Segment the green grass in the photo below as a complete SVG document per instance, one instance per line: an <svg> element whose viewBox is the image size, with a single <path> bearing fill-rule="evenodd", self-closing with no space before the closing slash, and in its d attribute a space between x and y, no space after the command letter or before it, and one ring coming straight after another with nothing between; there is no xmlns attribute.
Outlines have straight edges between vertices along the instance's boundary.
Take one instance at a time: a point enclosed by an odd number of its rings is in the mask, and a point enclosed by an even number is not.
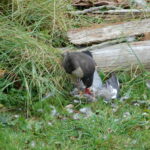
<svg viewBox="0 0 150 150"><path fill-rule="evenodd" d="M118 103L118 111L113 113L113 109L110 106L105 104L101 101L90 105L93 109L93 111L97 110L97 116L96 114L91 117L87 119L75 120L70 119L64 120L55 119L50 117L50 114L45 113L43 117L37 118L31 118L27 120L23 117L20 117L16 120L10 122L6 125L1 125L0 136L0 143L1 149L5 150L14 149L62 149L67 150L90 149L120 149L128 149L145 150L150 148L149 140L150 136L149 131L150 127L149 118L143 115L143 110L137 106L134 106L128 103ZM129 112L131 114L128 119L123 117L125 112ZM48 126L48 122L52 122L52 126ZM60 112L61 114L65 116L64 112ZM32 144L35 143L35 145Z"/></svg>
<svg viewBox="0 0 150 150"><path fill-rule="evenodd" d="M133 149L138 150L146 150L150 149L150 145L149 141L150 135L149 131L150 129L150 113L149 106L136 106L132 104L132 100L144 100L149 101L150 95L149 90L145 84L145 80L149 78L149 76L142 74L135 77L131 76L131 74L123 73L118 74L120 80L122 83L122 87L121 91L122 95L126 93L130 87L130 98L124 102L119 102L119 100L115 100L114 103L117 109L116 110L109 104L105 104L102 99L97 102L90 104L81 104L75 106L76 110L80 108L86 107L90 107L94 113L94 115L86 119L75 120L71 119L71 115L65 111L64 106L60 107L60 105L55 105L60 117L54 117L50 114L52 109L50 107L52 98L41 102L38 102L32 106L32 117L26 119L22 110L6 112L1 112L0 123L0 148L4 150L15 149L55 149L71 150L86 149L100 149L105 150L109 149L120 150L124 149L127 150ZM62 103L66 105L73 102L70 98L70 102ZM65 101L62 96L60 99L61 102ZM17 113L19 116L16 120L15 116ZM5 110L3 106L1 110ZM124 115L127 114L127 117Z"/></svg>
<svg viewBox="0 0 150 150"><path fill-rule="evenodd" d="M103 19L98 17L84 16L74 16L68 15L68 11L75 9L70 6L70 0L10 0L1 0L0 5L0 70L6 70L9 74L4 78L0 78L0 149L5 150L16 150L29 149L42 150L46 149L81 150L85 149L94 150L98 149L103 150L107 150L111 149L118 150L128 150L132 149L139 150L146 150L150 149L150 145L149 141L150 137L150 113L149 106L145 105L141 106L134 106L131 101L138 100L142 100L149 101L150 97L149 89L146 86L146 80L150 78L150 73L142 68L138 71L134 70L119 72L117 75L121 84L121 88L120 95L123 96L129 93L129 99L124 102L114 101L117 111L109 104L105 104L101 98L97 103L87 104L78 104L74 106L76 110L85 107L90 107L94 113L94 115L86 119L74 120L70 117L72 116L65 111L65 105L73 103L73 98L68 94L71 89L70 79L64 72L61 66L61 52L55 47L72 46L68 41L66 35L66 31L72 28L84 27L94 24L99 24L107 22ZM20 90L15 88L16 80L11 77L12 72L18 77L17 79L21 84ZM52 110L52 105L56 107L59 116L55 117L51 116ZM50 93L54 95L44 100L43 97ZM101 73L103 80L108 75ZM127 118L123 117L126 114L130 114Z"/></svg>
<svg viewBox="0 0 150 150"><path fill-rule="evenodd" d="M55 92L59 93L58 90L61 90L64 85L65 74L63 77L64 72L60 64L60 56L59 51L58 51L52 47L45 44L32 36L32 33L26 32L23 27L21 27L6 19L0 18L1 19L0 28L1 31L0 36L1 37L0 42L1 52L0 58L1 64L1 68L10 72L12 72L19 76L19 80L20 80L22 86L20 90L21 91L27 90L26 91L26 95L28 98L28 100L34 99L34 95L38 95L40 97L37 99L41 99L43 95L47 92ZM2 92L8 85L6 81L6 85L3 85ZM9 83L9 84L13 84L14 83ZM60 72L57 71L60 70Z"/></svg>

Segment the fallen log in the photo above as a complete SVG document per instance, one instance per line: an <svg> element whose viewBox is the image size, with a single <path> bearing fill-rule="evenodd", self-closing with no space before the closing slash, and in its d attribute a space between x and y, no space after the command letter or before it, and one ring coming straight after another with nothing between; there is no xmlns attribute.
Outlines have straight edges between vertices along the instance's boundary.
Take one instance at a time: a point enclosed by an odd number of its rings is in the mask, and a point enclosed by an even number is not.
<svg viewBox="0 0 150 150"><path fill-rule="evenodd" d="M116 22L120 21L118 22L123 22L127 20L128 21L132 21L134 19L140 19L138 18L142 19L149 18L150 16L150 9L144 9L146 10L140 9L141 10L137 9L130 9L132 10L125 9L127 10L123 9L119 9L121 10L114 10L99 12L101 11L96 11L89 13L88 12L88 16L96 17L98 16L106 21L113 22L118 21Z"/></svg>
<svg viewBox="0 0 150 150"><path fill-rule="evenodd" d="M91 51L96 49L100 49L110 46L115 45L121 43L129 42L133 42L136 41L136 37L134 35L133 37L123 38L115 40L108 41L98 44L93 45L85 48L78 49L78 51ZM66 52L68 49L70 48L66 49ZM144 41L144 36L143 39Z"/></svg>
<svg viewBox="0 0 150 150"><path fill-rule="evenodd" d="M72 49L68 47L69 48L64 49L60 49L61 53L64 53L68 51L70 52L77 51L84 51L88 50L92 52L93 56L94 59L97 65L97 67L105 72L119 71L122 70L129 70L132 68L130 67L135 68L138 66L142 68L149 69L150 69L150 40L145 41L134 42L128 43L130 42L125 43L115 44L116 41L111 42L113 43L108 43L100 44L92 46L86 48L76 49Z"/></svg>
<svg viewBox="0 0 150 150"><path fill-rule="evenodd" d="M73 0L73 1L72 5L77 8L83 8L81 9L88 8L95 6L100 6L109 5L120 6L124 8L129 8L130 6L130 4L128 0Z"/></svg>
<svg viewBox="0 0 150 150"><path fill-rule="evenodd" d="M91 12L94 14L110 14L115 15L119 14L120 15L131 14L135 15L140 14L150 13L150 9L118 9L114 10L110 10L104 11L100 11L96 10Z"/></svg>
<svg viewBox="0 0 150 150"><path fill-rule="evenodd" d="M131 2L140 7L146 7L147 3L145 0L134 0Z"/></svg>
<svg viewBox="0 0 150 150"><path fill-rule="evenodd" d="M106 5L102 6L94 7L82 10L78 11L74 11L70 12L70 14L75 15L83 15L89 13L93 13L95 11L103 9L117 9L117 7L112 5Z"/></svg>
<svg viewBox="0 0 150 150"><path fill-rule="evenodd" d="M145 19L143 20L133 21L119 24L103 27L98 26L94 27L87 28L83 29L77 29L69 31L68 31L67 35L71 43L72 43L75 45L91 45L95 43L100 43L105 41L117 39L123 37L128 37L138 35L145 33L150 32L150 19Z"/></svg>
<svg viewBox="0 0 150 150"><path fill-rule="evenodd" d="M150 69L150 40L146 41L144 41L128 43L123 43L99 49L100 48L95 47L92 49L90 49L97 64L99 68L103 70L103 71L110 72L116 70L121 70L125 69L129 70L131 67L135 67L139 66L144 67ZM83 50L85 50L84 48Z"/></svg>
<svg viewBox="0 0 150 150"><path fill-rule="evenodd" d="M116 5L117 3L113 0L105 0L107 1L103 0L105 1L93 0L73 0L72 6L73 5L74 7L81 8L87 8L95 6L111 5Z"/></svg>
<svg viewBox="0 0 150 150"><path fill-rule="evenodd" d="M118 21L130 20L138 18L142 19L144 18L148 18L150 15L150 9L118 9L117 7L113 6L106 5L106 6L93 7L91 8L79 11L73 11L69 13L72 15L83 15L87 14L89 16L95 17L99 16L99 18L102 18L108 21L115 21L116 19L116 21L120 20ZM102 9L109 9L105 11L101 10Z"/></svg>
<svg viewBox="0 0 150 150"><path fill-rule="evenodd" d="M106 14L108 15L102 14L97 14L99 15L95 14L88 14L88 16L95 18L97 18L97 15L100 19L101 18L107 22L109 23L113 22L111 23L116 22L123 22L127 21L125 22L129 21L133 21L135 19L140 19L138 18L142 19L149 18L150 17L150 13L146 13L148 14L135 14L137 15L131 14L121 14L123 15L119 14Z"/></svg>
<svg viewBox="0 0 150 150"><path fill-rule="evenodd" d="M105 6L93 7L91 7L91 8L78 11L74 11L70 12L70 14L75 15L83 15L88 13L99 14L114 14L112 15L121 14L125 14L123 15L128 14L134 14L134 15L146 13L150 13L150 9L118 9L120 8L112 5L105 5L107 6L103 5ZM102 9L109 9L104 11L105 10Z"/></svg>

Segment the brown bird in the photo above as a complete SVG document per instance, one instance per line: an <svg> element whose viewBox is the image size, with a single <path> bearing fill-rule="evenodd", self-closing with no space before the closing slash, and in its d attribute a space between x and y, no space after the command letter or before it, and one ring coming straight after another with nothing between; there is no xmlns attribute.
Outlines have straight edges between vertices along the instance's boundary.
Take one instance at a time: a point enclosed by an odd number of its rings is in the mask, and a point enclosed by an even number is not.
<svg viewBox="0 0 150 150"><path fill-rule="evenodd" d="M80 79L80 81L81 79L86 88L85 89L85 93L87 94L91 94L90 90L89 89L90 85L91 86L93 82L93 77L95 70L96 63L95 62L92 56L91 52L87 51L82 51L84 52L66 52L64 55L63 64L64 70L65 68L66 73L71 74L76 77Z"/></svg>

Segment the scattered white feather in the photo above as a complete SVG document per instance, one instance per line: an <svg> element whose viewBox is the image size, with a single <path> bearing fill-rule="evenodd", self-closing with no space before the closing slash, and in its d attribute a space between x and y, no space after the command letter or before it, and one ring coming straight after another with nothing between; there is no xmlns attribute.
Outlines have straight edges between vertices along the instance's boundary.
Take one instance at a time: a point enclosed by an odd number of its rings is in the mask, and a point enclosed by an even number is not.
<svg viewBox="0 0 150 150"><path fill-rule="evenodd" d="M125 112L123 115L124 118L129 118L131 116L130 112Z"/></svg>
<svg viewBox="0 0 150 150"><path fill-rule="evenodd" d="M150 90L150 81L149 79L146 83L147 88L149 88Z"/></svg>
<svg viewBox="0 0 150 150"><path fill-rule="evenodd" d="M19 115L17 114L13 116L16 118L19 118Z"/></svg>
<svg viewBox="0 0 150 150"><path fill-rule="evenodd" d="M53 115L53 117L58 115L59 114L54 106L50 105L51 110L52 108L51 115L52 117Z"/></svg>
<svg viewBox="0 0 150 150"><path fill-rule="evenodd" d="M31 145L32 148L34 148L36 144L35 140L34 142L33 140L30 145Z"/></svg>
<svg viewBox="0 0 150 150"><path fill-rule="evenodd" d="M73 114L72 118L75 120L77 120L81 119L81 115L78 113L74 113L76 114Z"/></svg>
<svg viewBox="0 0 150 150"><path fill-rule="evenodd" d="M52 123L50 122L48 122L48 126L52 126Z"/></svg>
<svg viewBox="0 0 150 150"><path fill-rule="evenodd" d="M93 113L91 109L92 108L86 107L82 108L79 110L79 111L87 116L84 117L89 117L93 115Z"/></svg>
<svg viewBox="0 0 150 150"><path fill-rule="evenodd" d="M110 84L110 90L112 97L110 98L114 99L118 98L117 97L118 92L117 89L113 88Z"/></svg>

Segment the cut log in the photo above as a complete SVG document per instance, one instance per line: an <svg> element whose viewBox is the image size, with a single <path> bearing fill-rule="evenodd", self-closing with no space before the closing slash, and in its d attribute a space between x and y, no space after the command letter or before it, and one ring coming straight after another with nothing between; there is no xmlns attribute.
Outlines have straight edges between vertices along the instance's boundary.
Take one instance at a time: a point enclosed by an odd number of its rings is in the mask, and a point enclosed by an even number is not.
<svg viewBox="0 0 150 150"><path fill-rule="evenodd" d="M110 72L116 70L128 69L128 71L131 67L141 66L150 69L150 40L146 41L144 41L128 43L124 43L106 47L100 49L96 47L93 47L93 49L90 49L97 64L99 68L103 70L103 71ZM84 48L83 50L85 50Z"/></svg>
<svg viewBox="0 0 150 150"><path fill-rule="evenodd" d="M121 10L116 10L100 11L94 11L90 13L87 14L90 16L95 17L99 16L100 18L105 19L105 21L113 22L118 21L116 22L120 21L119 22L123 21L122 22L126 20L129 21L131 20L140 18L141 19L149 18L150 16L150 9L119 9Z"/></svg>
<svg viewBox="0 0 150 150"><path fill-rule="evenodd" d="M73 1L72 5L78 8L87 8L95 6L111 5L113 4L114 5L118 4L113 0L106 0L102 1L96 0L73 0Z"/></svg>
<svg viewBox="0 0 150 150"><path fill-rule="evenodd" d="M129 42L133 42L136 41L136 37L134 35L133 37L123 38L122 38L115 40L107 41L100 44L96 44L85 48L78 49L78 51L92 51L96 49L100 49L114 45L121 43ZM70 48L66 49L66 52L68 49ZM144 36L143 39L144 41Z"/></svg>
<svg viewBox="0 0 150 150"><path fill-rule="evenodd" d="M99 43L110 40L117 39L122 37L126 37L143 34L143 33L150 32L150 19L145 19L143 20L133 21L119 24L110 26L102 27L92 27L84 29L79 29L68 31L68 33L67 34L70 41L72 43L76 45L91 45L94 43Z"/></svg>
<svg viewBox="0 0 150 150"><path fill-rule="evenodd" d="M143 13L139 14L141 13L135 15L135 14L132 13L131 15L131 13L127 14L106 14L108 15L104 14L97 14L91 13L87 15L94 18L100 17L98 18L102 18L106 22L110 23L111 22L123 22L127 21L125 22L132 21L135 19L140 19L138 18L143 19L148 18L150 17L150 13L145 14Z"/></svg>
<svg viewBox="0 0 150 150"><path fill-rule="evenodd" d="M94 7L91 8L78 11L74 11L70 12L70 14L75 15L83 15L89 13L93 13L95 11L103 9L115 9L118 7L111 5L106 6L108 5L105 6L104 4L104 6Z"/></svg>
<svg viewBox="0 0 150 150"><path fill-rule="evenodd" d="M97 11L92 11L92 13L97 14L110 14L114 15L121 14L119 15L132 14L132 15L143 14L150 13L150 9L119 9L117 10L113 10L101 11L95 10Z"/></svg>
<svg viewBox="0 0 150 150"><path fill-rule="evenodd" d="M107 5L105 6L93 7L91 8L79 11L73 11L69 13L72 15L83 15L87 14L89 16L102 18L108 21L108 20L111 21L116 21L114 20L119 21L117 20L121 21L128 20L128 21L133 19L140 18L140 19L144 18L148 18L150 15L150 9L118 9L117 7L108 5L107 7ZM102 8L106 9L105 8L109 10L104 11L100 9L104 9Z"/></svg>
<svg viewBox="0 0 150 150"><path fill-rule="evenodd" d="M81 15L89 13L98 14L110 14L114 15L118 14L122 15L123 13L123 15L128 14L135 14L133 15L141 14L150 13L150 9L120 9L115 6L107 5L109 6L105 5L107 6L91 7L93 8L86 9L79 11L74 11L70 12L70 14L75 15ZM105 10L105 11L101 9L108 9L110 10Z"/></svg>
<svg viewBox="0 0 150 150"><path fill-rule="evenodd" d="M141 7L146 7L147 3L145 0L133 0L132 2L138 6Z"/></svg>
<svg viewBox="0 0 150 150"><path fill-rule="evenodd" d="M107 5L122 6L123 8L127 8L131 5L130 4L128 0L73 0L73 1L72 5L78 8L83 8L81 9L86 8L87 8L95 6L102 6Z"/></svg>
<svg viewBox="0 0 150 150"><path fill-rule="evenodd" d="M103 72L108 72L124 70L130 70L132 66L132 68L137 68L135 67L139 66L146 69L150 69L150 40L146 40L148 41L141 41L137 42L127 43L116 44L116 41L112 42L113 43L108 43L96 45L85 48L78 49L78 50L67 48L64 50L60 49L62 53L64 53L68 51L70 52L77 51L83 51L88 50L92 52L93 56L94 59L99 69L105 71ZM111 44L115 44L113 45Z"/></svg>

